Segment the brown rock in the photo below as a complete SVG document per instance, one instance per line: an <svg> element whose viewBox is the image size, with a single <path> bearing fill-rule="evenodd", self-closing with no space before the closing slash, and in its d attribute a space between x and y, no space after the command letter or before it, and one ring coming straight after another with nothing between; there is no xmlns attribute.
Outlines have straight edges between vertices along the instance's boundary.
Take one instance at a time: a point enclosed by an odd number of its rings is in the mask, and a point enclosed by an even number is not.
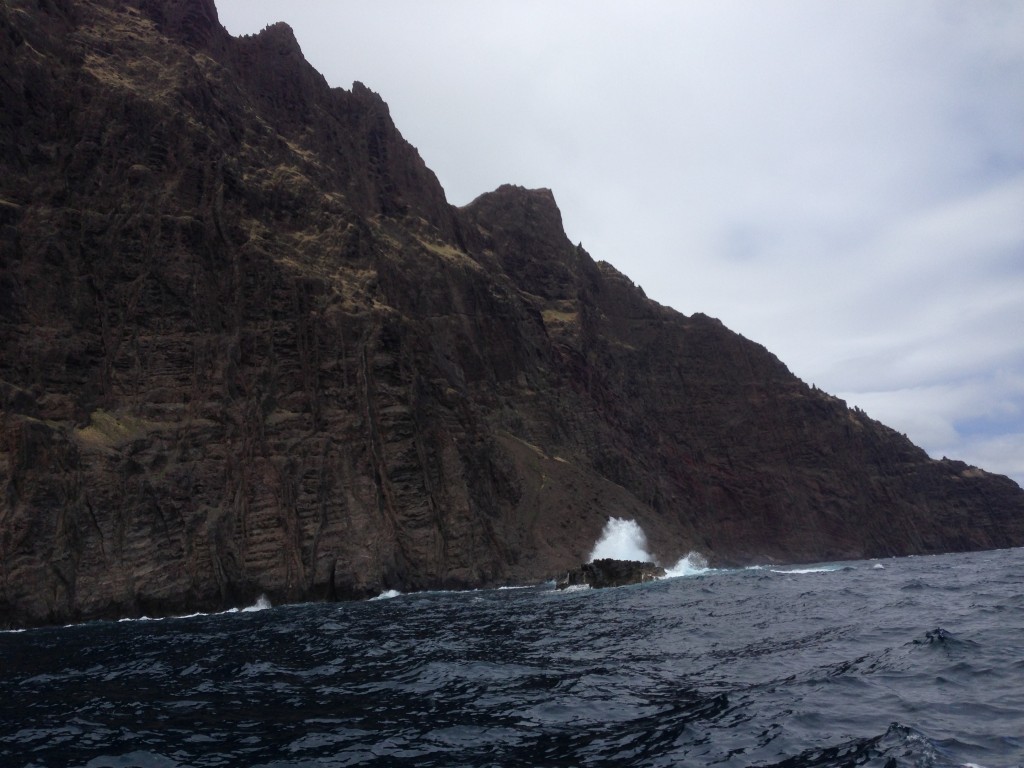
<svg viewBox="0 0 1024 768"><path fill-rule="evenodd" d="M631 561L604 558L595 560L568 571L556 581L556 588L565 589L571 586L588 586L592 588L609 588L653 581L666 575L665 569L651 562Z"/></svg>
<svg viewBox="0 0 1024 768"><path fill-rule="evenodd" d="M636 519L664 563L698 549L715 564L836 559L1024 545L1024 492L1012 482L953 461L934 461L900 435L797 379L769 352L701 314L688 317L650 301L626 277L567 241L552 193L505 186L455 210L414 148L400 137L381 98L362 85L334 90L307 64L289 28L276 24L258 35L234 39L220 27L212 3L174 0L16 2L0 4L0 556L0 625L26 625L103 616L168 613L237 605L265 593L274 601L357 598L388 589L452 588L540 580L584 559L610 516Z"/></svg>

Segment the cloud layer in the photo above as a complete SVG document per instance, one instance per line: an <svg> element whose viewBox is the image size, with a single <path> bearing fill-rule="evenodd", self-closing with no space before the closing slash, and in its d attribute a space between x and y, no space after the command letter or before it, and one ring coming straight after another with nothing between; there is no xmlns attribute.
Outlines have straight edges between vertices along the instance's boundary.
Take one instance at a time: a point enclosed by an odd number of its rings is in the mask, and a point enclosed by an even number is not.
<svg viewBox="0 0 1024 768"><path fill-rule="evenodd" d="M814 0L725 0L720 2L541 0L338 2L334 0L219 0L220 18L233 34L253 33L275 20L291 24L308 60L335 86L362 80L386 99L398 126L437 174L453 204L462 204L505 182L554 189L569 236L628 275L653 298L686 313L704 311L772 350L800 377L840 396L909 436L933 455L955 457L1024 481L1024 77L1024 5L1011 0L821 3Z"/></svg>

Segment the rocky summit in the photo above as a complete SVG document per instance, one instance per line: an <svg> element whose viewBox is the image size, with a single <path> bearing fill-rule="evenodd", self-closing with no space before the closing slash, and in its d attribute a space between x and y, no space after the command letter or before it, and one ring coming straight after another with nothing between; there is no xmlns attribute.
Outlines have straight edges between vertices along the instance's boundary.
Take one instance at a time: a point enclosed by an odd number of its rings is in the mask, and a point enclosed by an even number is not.
<svg viewBox="0 0 1024 768"><path fill-rule="evenodd" d="M268 597L273 602L366 597L387 589L460 588L546 580L583 561L610 516L638 521L661 563L697 550L714 565L872 557L1024 545L1024 493L1014 482L958 462L932 460L906 438L795 377L768 351L702 314L687 316L651 301L623 274L567 240L552 192L504 186L459 209L448 204L435 176L397 130L382 99L364 85L332 89L307 61L284 23L238 39L224 31L211 0L4 0L0 16L0 626L24 626L102 617L212 610Z"/></svg>

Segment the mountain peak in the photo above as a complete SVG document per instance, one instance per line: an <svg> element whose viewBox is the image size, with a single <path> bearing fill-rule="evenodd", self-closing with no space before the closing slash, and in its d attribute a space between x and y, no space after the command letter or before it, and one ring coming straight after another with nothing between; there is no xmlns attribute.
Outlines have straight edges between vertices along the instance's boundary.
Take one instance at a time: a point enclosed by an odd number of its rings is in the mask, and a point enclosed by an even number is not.
<svg viewBox="0 0 1024 768"><path fill-rule="evenodd" d="M268 25L255 36L260 45L282 55L289 54L299 57L305 60L297 39L291 26L282 21Z"/></svg>
<svg viewBox="0 0 1024 768"><path fill-rule="evenodd" d="M552 191L546 188L531 189L512 184L503 184L493 191L480 195L461 210L466 214L477 219L485 219L495 228L514 228L533 232L537 237L545 239L565 239L561 213Z"/></svg>
<svg viewBox="0 0 1024 768"><path fill-rule="evenodd" d="M529 188L509 183L500 185L497 189L482 194L472 201L469 206L485 203L492 205L501 205L510 206L518 209L535 208L546 208L559 213L557 204L552 190L547 188Z"/></svg>

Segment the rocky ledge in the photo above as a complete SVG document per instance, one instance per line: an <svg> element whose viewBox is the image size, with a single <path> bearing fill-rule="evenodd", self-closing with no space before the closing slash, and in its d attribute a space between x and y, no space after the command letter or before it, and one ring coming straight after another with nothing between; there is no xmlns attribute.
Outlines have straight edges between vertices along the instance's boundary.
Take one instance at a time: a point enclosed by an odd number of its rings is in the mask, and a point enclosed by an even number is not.
<svg viewBox="0 0 1024 768"><path fill-rule="evenodd" d="M561 590L571 586L587 585L593 588L615 587L650 581L666 576L665 569L651 562L631 561L606 558L589 562L567 572L563 578L557 580L556 587Z"/></svg>

